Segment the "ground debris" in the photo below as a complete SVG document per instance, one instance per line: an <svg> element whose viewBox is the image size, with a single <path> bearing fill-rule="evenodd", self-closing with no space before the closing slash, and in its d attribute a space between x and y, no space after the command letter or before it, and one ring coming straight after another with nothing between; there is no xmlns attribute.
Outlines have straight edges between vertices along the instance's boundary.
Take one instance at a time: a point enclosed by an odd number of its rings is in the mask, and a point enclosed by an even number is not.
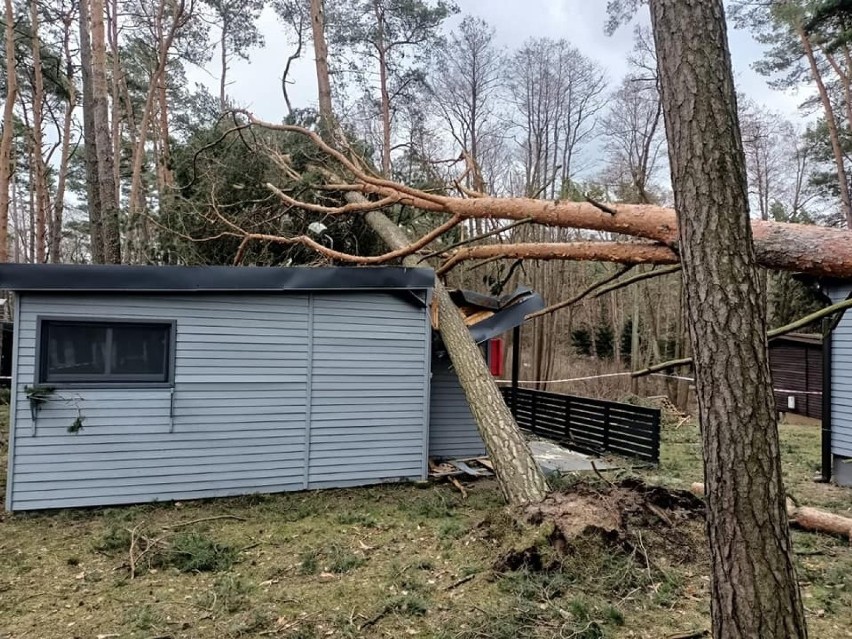
<svg viewBox="0 0 852 639"><path fill-rule="evenodd" d="M552 566L551 552L557 557L572 553L576 547L592 537L616 552L636 553L647 566L654 561L651 555L687 562L701 553L701 527L689 523L701 521L704 511L704 503L690 492L650 485L637 478L627 478L615 483L606 483L583 480L566 489L553 492L544 502L527 507L521 516L528 524L547 531L545 545L540 537L530 546L516 547L504 552L493 565L496 572L520 570L549 570Z"/></svg>

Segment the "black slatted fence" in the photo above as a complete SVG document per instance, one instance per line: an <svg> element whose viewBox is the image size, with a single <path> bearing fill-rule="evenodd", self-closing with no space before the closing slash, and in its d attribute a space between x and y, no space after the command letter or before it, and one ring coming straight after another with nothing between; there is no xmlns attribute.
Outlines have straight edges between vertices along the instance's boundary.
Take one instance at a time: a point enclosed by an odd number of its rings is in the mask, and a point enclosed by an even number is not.
<svg viewBox="0 0 852 639"><path fill-rule="evenodd" d="M655 463L659 462L660 432L660 410L626 404L521 388L514 393L512 387L502 387L503 395L520 428L540 436L557 441L577 451L592 454L614 454L638 458Z"/></svg>

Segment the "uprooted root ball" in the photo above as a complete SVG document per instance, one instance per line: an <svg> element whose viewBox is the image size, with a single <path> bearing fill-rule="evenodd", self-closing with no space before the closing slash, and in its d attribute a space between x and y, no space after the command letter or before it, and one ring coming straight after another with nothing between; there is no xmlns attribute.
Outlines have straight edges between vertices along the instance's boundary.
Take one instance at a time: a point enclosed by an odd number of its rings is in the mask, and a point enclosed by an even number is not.
<svg viewBox="0 0 852 639"><path fill-rule="evenodd" d="M659 562L685 564L704 561L703 525L704 503L688 491L671 490L657 486L650 486L637 479L629 478L614 484L581 481L562 491L552 493L544 502L528 507L522 514L526 522L536 528L538 535L532 544L510 549L497 560L494 567L497 572L528 570L550 570L581 551L587 554L589 543L603 546L602 550L619 555L628 555L648 572Z"/></svg>

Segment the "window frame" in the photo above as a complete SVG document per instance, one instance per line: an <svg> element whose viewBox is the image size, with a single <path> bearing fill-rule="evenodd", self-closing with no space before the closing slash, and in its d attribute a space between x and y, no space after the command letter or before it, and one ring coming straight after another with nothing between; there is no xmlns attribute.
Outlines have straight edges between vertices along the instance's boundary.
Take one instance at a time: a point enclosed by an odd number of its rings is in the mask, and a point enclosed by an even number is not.
<svg viewBox="0 0 852 639"><path fill-rule="evenodd" d="M37 316L34 370L34 384L57 388L88 388L109 389L132 388L173 388L175 383L176 351L176 320L153 318L122 318L79 316ZM46 337L46 326L52 323L101 324L108 329L114 326L129 325L146 327L146 325L169 326L168 351L166 359L167 371L166 381L159 380L155 381L140 379L133 380L131 376L122 375L120 380L109 381L112 376L105 376L101 380L75 381L77 380L48 381L45 357L44 341Z"/></svg>

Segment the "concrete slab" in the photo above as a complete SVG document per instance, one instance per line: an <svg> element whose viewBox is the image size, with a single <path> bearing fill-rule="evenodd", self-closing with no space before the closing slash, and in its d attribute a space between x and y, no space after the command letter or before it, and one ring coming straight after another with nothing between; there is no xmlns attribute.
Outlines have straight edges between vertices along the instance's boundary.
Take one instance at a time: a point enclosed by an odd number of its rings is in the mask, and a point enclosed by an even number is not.
<svg viewBox="0 0 852 639"><path fill-rule="evenodd" d="M619 466L594 457L573 451L546 440L531 440L529 444L534 457L545 473L552 472L558 472L562 473L584 471L592 471L592 461L599 470L619 468Z"/></svg>

